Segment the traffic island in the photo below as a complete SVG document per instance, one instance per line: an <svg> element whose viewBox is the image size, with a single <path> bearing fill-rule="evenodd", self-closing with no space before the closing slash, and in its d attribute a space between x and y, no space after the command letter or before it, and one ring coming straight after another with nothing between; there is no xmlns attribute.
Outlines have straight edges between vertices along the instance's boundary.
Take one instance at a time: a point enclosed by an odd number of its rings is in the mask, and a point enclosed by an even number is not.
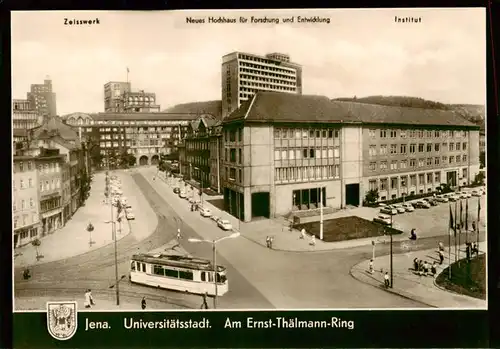
<svg viewBox="0 0 500 349"><path fill-rule="evenodd" d="M449 291L459 294L461 294L476 298L485 300L487 292L486 277L486 255L482 254L468 262L466 259L456 262L451 265L451 280L450 277L450 271L448 267L441 272L436 279L436 285Z"/></svg>
<svg viewBox="0 0 500 349"><path fill-rule="evenodd" d="M351 216L347 217L325 220L323 223L323 242L335 242L358 239L383 236L384 235L397 235L402 234L402 231L374 222L355 216ZM318 221L294 225L294 229L300 230L305 229L308 234L314 235L318 238L320 238L320 222Z"/></svg>

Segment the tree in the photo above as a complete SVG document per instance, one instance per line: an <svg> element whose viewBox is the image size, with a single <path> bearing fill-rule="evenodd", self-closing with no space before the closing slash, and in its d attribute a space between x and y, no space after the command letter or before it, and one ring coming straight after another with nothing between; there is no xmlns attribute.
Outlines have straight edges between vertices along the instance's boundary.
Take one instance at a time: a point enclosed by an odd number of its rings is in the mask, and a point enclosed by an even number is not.
<svg viewBox="0 0 500 349"><path fill-rule="evenodd" d="M484 185L484 182L485 176L484 172L480 172L475 176L473 184L478 185Z"/></svg>
<svg viewBox="0 0 500 349"><path fill-rule="evenodd" d="M451 184L446 183L442 183L438 188L438 192L439 190L440 194L444 194L448 193L453 192L453 190L450 185Z"/></svg>
<svg viewBox="0 0 500 349"><path fill-rule="evenodd" d="M378 189L372 189L367 192L365 196L365 203L368 204L374 204L379 198L379 196Z"/></svg>
<svg viewBox="0 0 500 349"><path fill-rule="evenodd" d="M485 152L483 151L481 152L480 153L479 157L480 163L480 167L481 169L485 167Z"/></svg>

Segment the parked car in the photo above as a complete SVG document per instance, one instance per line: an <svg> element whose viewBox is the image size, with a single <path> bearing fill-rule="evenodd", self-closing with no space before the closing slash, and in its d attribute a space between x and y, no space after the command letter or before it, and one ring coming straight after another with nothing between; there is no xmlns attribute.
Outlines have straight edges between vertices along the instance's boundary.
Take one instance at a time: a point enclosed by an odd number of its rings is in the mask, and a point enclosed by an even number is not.
<svg viewBox="0 0 500 349"><path fill-rule="evenodd" d="M438 201L436 199L432 198L424 198L423 200L427 202L432 206L436 206L438 205Z"/></svg>
<svg viewBox="0 0 500 349"><path fill-rule="evenodd" d="M220 218L216 216L213 215L209 218L212 220L216 222L217 224Z"/></svg>
<svg viewBox="0 0 500 349"><path fill-rule="evenodd" d="M174 187L173 189L173 193L178 194L179 194L180 190L180 188L178 187Z"/></svg>
<svg viewBox="0 0 500 349"><path fill-rule="evenodd" d="M383 214L381 214L374 218L373 217L373 221L379 223L386 225L390 225L391 223L391 217L387 215Z"/></svg>
<svg viewBox="0 0 500 349"><path fill-rule="evenodd" d="M431 207L431 206L428 202L423 200L420 200L414 203L414 205L415 208L423 208L427 209Z"/></svg>
<svg viewBox="0 0 500 349"><path fill-rule="evenodd" d="M120 198L120 201L122 205L126 205L128 202L128 201L127 197L123 196Z"/></svg>
<svg viewBox="0 0 500 349"><path fill-rule="evenodd" d="M131 210L127 210L126 213L126 219L129 220L135 220L135 216L133 212Z"/></svg>
<svg viewBox="0 0 500 349"><path fill-rule="evenodd" d="M384 207L387 205L384 203L379 203L378 206L380 207Z"/></svg>
<svg viewBox="0 0 500 349"><path fill-rule="evenodd" d="M441 202L448 202L449 200L447 196L443 195L437 195L436 197L436 201Z"/></svg>
<svg viewBox="0 0 500 349"><path fill-rule="evenodd" d="M210 217L212 214L210 210L211 209L205 208L201 208L200 213L201 216L206 217Z"/></svg>
<svg viewBox="0 0 500 349"><path fill-rule="evenodd" d="M186 198L186 192L182 191L180 191L178 195L179 195L180 198Z"/></svg>
<svg viewBox="0 0 500 349"><path fill-rule="evenodd" d="M128 203L126 203L125 206L126 209L130 209L133 207Z"/></svg>
<svg viewBox="0 0 500 349"><path fill-rule="evenodd" d="M406 211L406 209L400 204L396 204L394 205L390 205L393 206L391 207L396 209L398 213L405 213Z"/></svg>
<svg viewBox="0 0 500 349"><path fill-rule="evenodd" d="M218 223L217 223L220 228L227 231L232 229L232 227L231 223L227 220L219 220Z"/></svg>
<svg viewBox="0 0 500 349"><path fill-rule="evenodd" d="M399 212L396 209L391 206L385 206L387 207L383 207L380 209L380 213L391 215L395 215Z"/></svg>
<svg viewBox="0 0 500 349"><path fill-rule="evenodd" d="M405 203L401 206L404 207L407 212L413 212L415 210L412 204L410 203Z"/></svg>
<svg viewBox="0 0 500 349"><path fill-rule="evenodd" d="M457 195L453 194L446 194L446 196L449 200L450 202L454 202L460 199Z"/></svg>
<svg viewBox="0 0 500 349"><path fill-rule="evenodd" d="M471 196L471 193L463 191L458 194L460 194L460 198L471 198L472 194Z"/></svg>

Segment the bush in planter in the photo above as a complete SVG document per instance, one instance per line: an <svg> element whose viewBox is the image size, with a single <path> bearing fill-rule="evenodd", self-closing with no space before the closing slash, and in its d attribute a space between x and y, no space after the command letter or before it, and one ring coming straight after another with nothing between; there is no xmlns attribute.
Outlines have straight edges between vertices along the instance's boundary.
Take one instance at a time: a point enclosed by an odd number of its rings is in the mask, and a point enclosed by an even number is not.
<svg viewBox="0 0 500 349"><path fill-rule="evenodd" d="M367 192L365 196L365 202L368 206L369 205L376 203L379 198L379 196L378 189L372 189Z"/></svg>

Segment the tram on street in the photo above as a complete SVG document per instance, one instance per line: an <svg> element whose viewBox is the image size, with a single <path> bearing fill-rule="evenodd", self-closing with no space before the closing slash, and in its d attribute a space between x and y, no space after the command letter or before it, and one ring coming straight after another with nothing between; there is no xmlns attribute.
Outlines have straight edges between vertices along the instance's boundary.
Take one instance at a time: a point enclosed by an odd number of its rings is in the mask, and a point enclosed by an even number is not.
<svg viewBox="0 0 500 349"><path fill-rule="evenodd" d="M174 255L152 254L137 254L132 256L130 270L129 279L133 283L196 294L207 294L211 296L215 296L215 277L217 282L217 295L221 296L228 292L228 283L225 267L218 265L216 274L214 272L214 265L208 260L192 257Z"/></svg>

